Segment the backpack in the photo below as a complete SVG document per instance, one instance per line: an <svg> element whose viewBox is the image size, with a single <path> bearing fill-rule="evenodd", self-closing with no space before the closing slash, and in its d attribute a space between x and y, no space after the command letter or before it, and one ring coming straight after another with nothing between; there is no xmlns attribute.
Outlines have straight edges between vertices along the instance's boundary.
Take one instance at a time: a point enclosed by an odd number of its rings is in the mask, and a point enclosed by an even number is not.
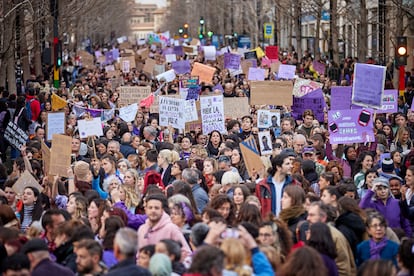
<svg viewBox="0 0 414 276"><path fill-rule="evenodd" d="M31 101L26 101L26 110L27 118L30 120L32 120L32 116L31 103L35 100L33 99L29 100Z"/></svg>

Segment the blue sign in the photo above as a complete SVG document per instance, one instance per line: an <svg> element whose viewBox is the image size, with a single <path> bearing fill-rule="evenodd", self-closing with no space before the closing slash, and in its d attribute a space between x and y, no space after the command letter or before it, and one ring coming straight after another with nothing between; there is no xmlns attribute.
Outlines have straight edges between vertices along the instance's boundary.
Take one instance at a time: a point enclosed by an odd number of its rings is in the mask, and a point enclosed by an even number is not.
<svg viewBox="0 0 414 276"><path fill-rule="evenodd" d="M251 47L251 41L250 36L244 35L239 35L238 38L238 48L245 48L250 49Z"/></svg>
<svg viewBox="0 0 414 276"><path fill-rule="evenodd" d="M267 27L265 29L265 33L268 35L272 35L272 30L273 32L272 27L273 26L269 25L264 26Z"/></svg>

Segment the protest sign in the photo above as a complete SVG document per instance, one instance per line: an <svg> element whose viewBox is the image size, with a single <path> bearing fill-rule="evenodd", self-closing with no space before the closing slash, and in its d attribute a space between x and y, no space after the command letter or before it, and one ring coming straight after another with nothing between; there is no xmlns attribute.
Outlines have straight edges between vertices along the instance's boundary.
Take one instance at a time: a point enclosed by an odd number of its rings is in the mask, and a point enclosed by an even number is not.
<svg viewBox="0 0 414 276"><path fill-rule="evenodd" d="M265 69L260 68L256 68L250 67L249 70L248 76L248 80L253 81L264 81L265 77Z"/></svg>
<svg viewBox="0 0 414 276"><path fill-rule="evenodd" d="M257 55L256 51L248 51L250 52L245 52L244 55L245 60L252 59L256 59L257 61Z"/></svg>
<svg viewBox="0 0 414 276"><path fill-rule="evenodd" d="M121 86L120 89L118 103L121 107L122 106L128 105L134 103L138 103L143 99L147 97L151 92L151 87L149 86Z"/></svg>
<svg viewBox="0 0 414 276"><path fill-rule="evenodd" d="M198 54L197 50L197 46L183 46L184 53L187 55L196 55Z"/></svg>
<svg viewBox="0 0 414 276"><path fill-rule="evenodd" d="M114 90L122 85L123 85L124 80L123 77L119 77L117 78L113 78L109 80L110 84L111 84L111 88Z"/></svg>
<svg viewBox="0 0 414 276"><path fill-rule="evenodd" d="M103 136L103 134L101 118L92 118L94 119L79 120L78 122L79 134L81 139L89 137L97 136L98 137Z"/></svg>
<svg viewBox="0 0 414 276"><path fill-rule="evenodd" d="M279 61L277 59L273 59L263 58L261 61L261 66L264 67L270 68L272 66L270 65Z"/></svg>
<svg viewBox="0 0 414 276"><path fill-rule="evenodd" d="M166 82L171 82L176 79L175 71L172 69L169 70L156 76L157 80L159 81L163 78L165 78Z"/></svg>
<svg viewBox="0 0 414 276"><path fill-rule="evenodd" d="M174 54L167 54L166 56L165 54L165 59L167 63L171 63L175 61L176 61L176 55Z"/></svg>
<svg viewBox="0 0 414 276"><path fill-rule="evenodd" d="M241 56L237 54L229 53L224 53L224 68L238 70L240 66Z"/></svg>
<svg viewBox="0 0 414 276"><path fill-rule="evenodd" d="M65 99L61 98L61 97L54 93L52 93L51 98L52 110L55 111L59 110L65 107L66 107L67 103Z"/></svg>
<svg viewBox="0 0 414 276"><path fill-rule="evenodd" d="M249 69L249 68L253 67L252 62L252 61L243 60L241 64L241 66L243 74L247 75L245 76L248 77Z"/></svg>
<svg viewBox="0 0 414 276"><path fill-rule="evenodd" d="M112 53L113 59L116 61L119 57L120 56L119 49L115 48L114 47L111 51Z"/></svg>
<svg viewBox="0 0 414 276"><path fill-rule="evenodd" d="M317 61L313 61L313 64L312 65L316 72L318 72L319 75L325 74L325 68L326 68L325 64L322 63Z"/></svg>
<svg viewBox="0 0 414 276"><path fill-rule="evenodd" d="M107 75L108 79L111 79L119 77L121 75L122 75L121 71L119 70L115 70L111 71L107 71L106 73L106 77Z"/></svg>
<svg viewBox="0 0 414 276"><path fill-rule="evenodd" d="M259 138L259 142L260 150L262 156L269 155L272 153L272 148L270 132L268 131L262 131L258 133Z"/></svg>
<svg viewBox="0 0 414 276"><path fill-rule="evenodd" d="M127 41L123 41L125 42L120 43L118 47L119 47L120 50L127 49L131 49L132 47L131 43Z"/></svg>
<svg viewBox="0 0 414 276"><path fill-rule="evenodd" d="M183 56L184 54L183 47L179 45L175 46L174 45L173 52L173 53L177 55L178 56Z"/></svg>
<svg viewBox="0 0 414 276"><path fill-rule="evenodd" d="M272 128L279 128L281 126L280 121L281 113L280 115L280 110L277 110L274 109L270 110L271 125L269 126Z"/></svg>
<svg viewBox="0 0 414 276"><path fill-rule="evenodd" d="M65 119L66 117L64 112L49 112L47 113L46 132L46 140L51 141L53 134L63 134L65 133L66 121Z"/></svg>
<svg viewBox="0 0 414 276"><path fill-rule="evenodd" d="M239 144L243 159L245 163L249 176L252 176L256 174L261 170L262 170L264 166L263 163L260 158L259 151L259 150L257 146L256 141L252 135L250 136Z"/></svg>
<svg viewBox="0 0 414 276"><path fill-rule="evenodd" d="M153 59L147 58L145 61L144 68L143 66L143 71L152 75L154 71L154 68L156 64L156 61Z"/></svg>
<svg viewBox="0 0 414 276"><path fill-rule="evenodd" d="M279 51L278 46L267 46L265 49L266 54L267 58L272 59L276 59L276 61L279 57Z"/></svg>
<svg viewBox="0 0 414 276"><path fill-rule="evenodd" d="M368 106L374 108L380 109L382 105L385 81L386 71L386 67L376 65L356 63L354 71L354 78L352 90L352 103L360 105Z"/></svg>
<svg viewBox="0 0 414 276"><path fill-rule="evenodd" d="M362 108L364 109L341 110L332 110L328 112L328 119L330 138L330 143L335 144L341 144L360 143L371 142L375 141L375 138L373 130L373 124L372 120L373 110L368 108Z"/></svg>
<svg viewBox="0 0 414 276"><path fill-rule="evenodd" d="M159 97L161 96L152 96L154 97L154 101L151 103L150 108L150 113L159 113ZM164 95L164 97L178 98L179 99L181 98L180 95Z"/></svg>
<svg viewBox="0 0 414 276"><path fill-rule="evenodd" d="M199 39L193 38L192 37L190 44L192 46L196 46L201 44Z"/></svg>
<svg viewBox="0 0 414 276"><path fill-rule="evenodd" d="M202 120L202 130L203 134L209 134L211 131L216 130L222 133L226 132L224 121L224 113L223 98L222 94L217 96L210 96L200 97L201 114Z"/></svg>
<svg viewBox="0 0 414 276"><path fill-rule="evenodd" d="M255 48L256 54L259 59L265 56L265 54L263 50L262 50L260 46L259 46Z"/></svg>
<svg viewBox="0 0 414 276"><path fill-rule="evenodd" d="M50 164L49 173L51 175L58 175L62 177L68 177L67 172L70 166L71 162L71 149L72 137L58 134L54 134L52 138L53 142L52 144ZM78 127L80 122L78 121Z"/></svg>
<svg viewBox="0 0 414 276"><path fill-rule="evenodd" d="M394 113L398 112L398 90L384 90L383 99L381 109L378 110L377 113Z"/></svg>
<svg viewBox="0 0 414 276"><path fill-rule="evenodd" d="M292 65L280 64L279 67L278 73L277 77L280 79L288 79L286 80L294 79L296 70L296 66Z"/></svg>
<svg viewBox="0 0 414 276"><path fill-rule="evenodd" d="M135 120L135 117L138 110L138 104L132 104L127 106L119 108L119 116L123 121L127 122L131 122Z"/></svg>
<svg viewBox="0 0 414 276"><path fill-rule="evenodd" d="M14 147L15 149L20 150L21 146L25 145L27 140L29 139L29 138L25 131L24 131L11 121L9 121L4 134L4 138L10 143L10 145Z"/></svg>
<svg viewBox="0 0 414 276"><path fill-rule="evenodd" d="M180 87L183 88L194 88L199 86L199 76L193 76L185 75L180 77Z"/></svg>
<svg viewBox="0 0 414 276"><path fill-rule="evenodd" d="M41 148L42 156L43 166L44 172L48 173L49 172L50 164L50 160L51 152L49 147L42 141L41 142Z"/></svg>
<svg viewBox="0 0 414 276"><path fill-rule="evenodd" d="M295 81L293 89L293 95L296 97L303 97L303 96L316 90L323 87L323 85L324 84L313 81L307 79L297 78Z"/></svg>
<svg viewBox="0 0 414 276"><path fill-rule="evenodd" d="M122 60L121 67L122 72L125 73L129 73L130 71L130 61L128 60Z"/></svg>
<svg viewBox="0 0 414 276"><path fill-rule="evenodd" d="M212 67L196 62L195 61L191 74L193 76L199 76L200 83L201 82L205 82L203 83L210 84L212 81L212 79L216 70L214 67Z"/></svg>
<svg viewBox="0 0 414 276"><path fill-rule="evenodd" d="M137 51L137 55L141 56L141 59L145 60L146 59L149 57L149 53L150 53L148 48L142 48L144 49L140 49Z"/></svg>
<svg viewBox="0 0 414 276"><path fill-rule="evenodd" d="M322 89L318 89L304 96L300 97L293 97L292 113L292 117L298 120L301 120L304 111L309 109L312 110L315 115L315 118L320 122L324 122L324 110L326 106Z"/></svg>
<svg viewBox="0 0 414 276"><path fill-rule="evenodd" d="M177 74L184 74L189 73L191 72L191 68L190 61L188 60L182 60L178 61L172 62L172 68L175 72Z"/></svg>
<svg viewBox="0 0 414 276"><path fill-rule="evenodd" d="M270 110L259 109L257 113L257 126L259 129L263 129L268 128L271 126L271 115Z"/></svg>
<svg viewBox="0 0 414 276"><path fill-rule="evenodd" d="M197 101L195 102L197 114L198 119L193 121L190 121L186 122L185 127L185 132L195 131L197 130L201 131L202 127L201 112L200 101Z"/></svg>
<svg viewBox="0 0 414 276"><path fill-rule="evenodd" d="M270 71L273 72L278 72L280 67L281 63L278 59L276 62L270 64Z"/></svg>
<svg viewBox="0 0 414 276"><path fill-rule="evenodd" d="M171 126L175 128L181 129L185 129L185 117L183 112L184 110L184 102L185 100L177 98L166 97L160 96L159 99L159 126Z"/></svg>
<svg viewBox="0 0 414 276"><path fill-rule="evenodd" d="M330 109L333 110L345 110L350 109L351 105L352 87L350 86L333 86L331 88Z"/></svg>
<svg viewBox="0 0 414 276"><path fill-rule="evenodd" d="M12 188L16 193L17 194L22 195L26 187L33 187L39 190L39 192L43 192L43 188L28 170L25 170L20 176L16 182L12 187Z"/></svg>
<svg viewBox="0 0 414 276"><path fill-rule="evenodd" d="M165 65L163 64L155 64L154 68L153 72L154 70L154 75L158 75L164 73L165 71Z"/></svg>
<svg viewBox="0 0 414 276"><path fill-rule="evenodd" d="M212 61L216 60L216 50L215 46L203 46L203 48L205 60L212 60Z"/></svg>
<svg viewBox="0 0 414 276"><path fill-rule="evenodd" d="M120 68L129 70L135 68L136 68L135 56L129 56L127 57L121 57L120 59L120 63L122 67Z"/></svg>
<svg viewBox="0 0 414 276"><path fill-rule="evenodd" d="M108 72L106 73L110 72L115 71L115 69L114 65L108 65L106 66L105 67L105 72Z"/></svg>
<svg viewBox="0 0 414 276"><path fill-rule="evenodd" d="M198 115L197 111L196 102L195 100L188 100L184 101L184 111L183 113L185 118L184 119L185 122L190 122L199 120L198 119Z"/></svg>
<svg viewBox="0 0 414 276"><path fill-rule="evenodd" d="M250 105L284 105L291 106L293 102L292 95L292 91L293 85L291 81L251 81L251 92Z"/></svg>
<svg viewBox="0 0 414 276"><path fill-rule="evenodd" d="M83 67L91 69L94 65L94 59L93 54L92 56L89 52L82 50L80 51L78 51L77 54L79 56L81 64Z"/></svg>
<svg viewBox="0 0 414 276"><path fill-rule="evenodd" d="M224 100L224 114L226 118L230 118L235 119L240 118L247 114L250 114L250 106L247 97L233 97L229 98L225 97Z"/></svg>

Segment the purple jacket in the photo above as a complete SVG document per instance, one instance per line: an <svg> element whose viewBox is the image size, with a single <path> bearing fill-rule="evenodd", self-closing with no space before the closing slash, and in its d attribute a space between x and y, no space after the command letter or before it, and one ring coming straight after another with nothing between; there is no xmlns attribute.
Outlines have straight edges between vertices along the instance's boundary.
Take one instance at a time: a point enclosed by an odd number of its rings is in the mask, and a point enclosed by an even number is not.
<svg viewBox="0 0 414 276"><path fill-rule="evenodd" d="M128 223L127 226L136 230L142 225L144 224L147 217L146 215L136 214L132 214L125 205L124 202L116 202L113 207L122 209L125 213L126 214L128 219Z"/></svg>
<svg viewBox="0 0 414 276"><path fill-rule="evenodd" d="M352 170L351 166L348 161L348 160L334 156L333 154L332 145L328 142L326 145L325 153L328 160L335 160L339 162L343 169L344 173L344 178L351 178L352 176Z"/></svg>
<svg viewBox="0 0 414 276"><path fill-rule="evenodd" d="M409 222L403 215L399 205L399 201L390 196L388 198L385 205L382 200L377 200L374 196L374 191L368 190L365 195L360 201L359 206L364 209L371 208L375 209L382 214L385 218L387 222L389 227L394 228L399 228L403 229L408 237L410 237L412 232Z"/></svg>

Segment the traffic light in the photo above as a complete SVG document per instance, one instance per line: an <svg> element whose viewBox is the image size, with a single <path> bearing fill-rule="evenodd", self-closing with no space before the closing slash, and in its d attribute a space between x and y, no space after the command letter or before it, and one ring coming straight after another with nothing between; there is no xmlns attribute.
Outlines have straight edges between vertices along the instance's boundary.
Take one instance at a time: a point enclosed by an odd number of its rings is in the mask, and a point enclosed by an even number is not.
<svg viewBox="0 0 414 276"><path fill-rule="evenodd" d="M179 28L178 32L180 36L182 35L184 31L183 28Z"/></svg>
<svg viewBox="0 0 414 276"><path fill-rule="evenodd" d="M54 64L56 68L60 68L62 65L62 41L55 37L53 41L54 43Z"/></svg>
<svg viewBox="0 0 414 276"><path fill-rule="evenodd" d="M183 38L186 38L184 39L188 38L189 32L189 24L186 23L182 26L184 27L183 34Z"/></svg>
<svg viewBox="0 0 414 276"><path fill-rule="evenodd" d="M200 21L200 25L204 25L205 22L203 17L201 17L199 23Z"/></svg>
<svg viewBox="0 0 414 276"><path fill-rule="evenodd" d="M209 35L207 36L211 38L212 37L214 33L212 31L208 31L207 35Z"/></svg>
<svg viewBox="0 0 414 276"><path fill-rule="evenodd" d="M236 32L234 32L233 35L236 39L238 37L238 33Z"/></svg>
<svg viewBox="0 0 414 276"><path fill-rule="evenodd" d="M408 52L407 49L407 37L397 37L396 57L396 65L399 66L407 65Z"/></svg>
<svg viewBox="0 0 414 276"><path fill-rule="evenodd" d="M205 35L204 32L204 26L205 22L203 17L200 17L199 24L200 22L199 33L199 39L203 39Z"/></svg>

